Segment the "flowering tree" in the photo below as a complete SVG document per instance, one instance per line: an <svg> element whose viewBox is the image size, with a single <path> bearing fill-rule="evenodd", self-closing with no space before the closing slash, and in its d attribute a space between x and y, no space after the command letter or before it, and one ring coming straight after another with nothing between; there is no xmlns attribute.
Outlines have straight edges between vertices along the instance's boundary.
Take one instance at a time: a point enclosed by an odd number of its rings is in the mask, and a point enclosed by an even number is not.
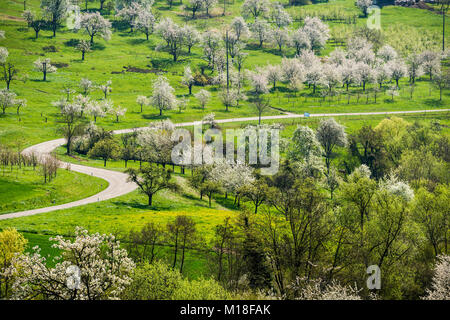
<svg viewBox="0 0 450 320"><path fill-rule="evenodd" d="M50 58L45 58L41 60L41 58L38 58L34 63L34 68L35 70L43 73L43 81L46 81L47 73L54 73L58 70L57 69L55 66L51 65L51 61Z"/></svg>
<svg viewBox="0 0 450 320"><path fill-rule="evenodd" d="M420 56L422 63L422 67L425 73L429 76L430 80L432 80L433 75L434 75L440 72L441 68L440 57L438 53L431 51L423 51Z"/></svg>
<svg viewBox="0 0 450 320"><path fill-rule="evenodd" d="M111 35L111 23L106 19L101 16L99 12L93 13L83 13L80 20L80 28L84 30L90 37L90 44L92 45L94 42L94 36L100 36L106 41L110 39Z"/></svg>
<svg viewBox="0 0 450 320"><path fill-rule="evenodd" d="M183 28L184 38L184 42L188 49L188 53L191 53L191 49L194 45L198 44L201 40L201 36L197 29L192 26L186 24Z"/></svg>
<svg viewBox="0 0 450 320"><path fill-rule="evenodd" d="M174 23L172 19L168 18L163 18L160 22L156 27L156 32L164 39L166 43L165 47L168 51L173 57L173 61L177 61L178 58L181 53L182 46L184 41L184 33L183 28ZM161 46L158 46L157 49L161 49Z"/></svg>
<svg viewBox="0 0 450 320"><path fill-rule="evenodd" d="M86 78L82 78L80 81L79 86L81 89L84 96L87 96L94 87L94 85L92 81Z"/></svg>
<svg viewBox="0 0 450 320"><path fill-rule="evenodd" d="M368 14L368 9L372 4L372 0L358 0L356 1L356 5L363 13L365 18Z"/></svg>
<svg viewBox="0 0 450 320"><path fill-rule="evenodd" d="M80 122L81 118L82 106L76 102L67 103L62 106L59 122L62 123L62 127L60 129L66 139L66 144L67 154L70 155L71 151L72 141L74 137L82 133L82 127Z"/></svg>
<svg viewBox="0 0 450 320"><path fill-rule="evenodd" d="M143 106L146 106L150 104L149 98L145 96L139 95L136 100L136 101L140 106L140 111L142 114L143 110Z"/></svg>
<svg viewBox="0 0 450 320"><path fill-rule="evenodd" d="M398 55L394 48L388 45L385 45L379 49L377 53L378 56L385 62L391 61L397 59Z"/></svg>
<svg viewBox="0 0 450 320"><path fill-rule="evenodd" d="M277 45L280 53L282 53L282 47L289 43L289 35L287 31L283 28L278 28L271 31L273 43Z"/></svg>
<svg viewBox="0 0 450 320"><path fill-rule="evenodd" d="M194 94L195 97L199 102L203 110L205 109L205 107L208 103L211 97L211 95L209 91L204 89L201 89L198 93Z"/></svg>
<svg viewBox="0 0 450 320"><path fill-rule="evenodd" d="M282 80L282 76L281 67L278 65L269 65L265 68L265 72L268 82L269 82L273 84L273 88L275 91L276 86L276 82Z"/></svg>
<svg viewBox="0 0 450 320"><path fill-rule="evenodd" d="M329 30L328 26L324 23L317 17L306 17L305 22L303 27L303 31L307 34L310 40L312 50L319 50L324 47L326 42L329 38Z"/></svg>
<svg viewBox="0 0 450 320"><path fill-rule="evenodd" d="M146 12L146 8L142 7L138 2L131 2L129 5L125 6L121 9L119 9L116 15L116 16L121 18L129 24L130 28L130 32L133 32L133 28L138 17L140 13Z"/></svg>
<svg viewBox="0 0 450 320"><path fill-rule="evenodd" d="M250 28L252 32L254 38L256 38L259 42L259 47L262 48L264 40L265 41L269 41L272 37L272 33L269 25L267 21L263 19L256 19L256 21L252 24Z"/></svg>
<svg viewBox="0 0 450 320"><path fill-rule="evenodd" d="M331 117L330 119L322 120L321 121L316 132L316 136L322 147L328 174L330 170L331 159L333 154L334 148L338 146L342 147L347 145L347 136L344 127L338 123Z"/></svg>
<svg viewBox="0 0 450 320"><path fill-rule="evenodd" d="M106 99L108 94L112 91L111 84L112 86L112 82L113 81L109 80L104 84L97 87L102 91L104 95L104 99Z"/></svg>
<svg viewBox="0 0 450 320"><path fill-rule="evenodd" d="M396 86L399 87L399 79L407 75L407 69L406 65L403 60L397 59L390 62L389 63L389 67L391 71L391 73L392 79L396 81Z"/></svg>
<svg viewBox="0 0 450 320"><path fill-rule="evenodd" d="M207 16L210 17L209 10L216 6L218 2L218 0L203 0L203 7L206 11Z"/></svg>
<svg viewBox="0 0 450 320"><path fill-rule="evenodd" d="M0 108L2 109L2 113L5 114L8 107L13 107L16 101L16 96L17 96L14 92L10 91L7 89L1 89L0 92Z"/></svg>
<svg viewBox="0 0 450 320"><path fill-rule="evenodd" d="M311 44L310 39L307 33L301 28L299 28L292 33L290 38L291 42L291 43L296 50L297 55L301 55L299 54L304 50L310 50L311 48Z"/></svg>
<svg viewBox="0 0 450 320"><path fill-rule="evenodd" d="M269 12L269 5L270 5L268 0L245 0L244 4L242 6L241 10L244 17L253 16L255 20L259 17L263 16Z"/></svg>
<svg viewBox="0 0 450 320"><path fill-rule="evenodd" d="M85 53L91 51L91 46L90 42L89 42L85 40L80 40L76 47L76 49L82 53L82 61L84 61L85 57Z"/></svg>
<svg viewBox="0 0 450 320"><path fill-rule="evenodd" d="M415 79L423 75L424 71L422 67L422 62L421 57L419 54L413 53L407 57L407 70L410 80L410 82L414 84L415 83Z"/></svg>
<svg viewBox="0 0 450 320"><path fill-rule="evenodd" d="M110 113L115 116L116 120L116 122L119 122L119 117L124 116L126 112L127 109L125 108L123 108L119 105L116 106L110 109Z"/></svg>
<svg viewBox="0 0 450 320"><path fill-rule="evenodd" d="M189 0L190 8L192 12L192 19L195 19L195 14L202 9L204 5L204 1L202 0Z"/></svg>
<svg viewBox="0 0 450 320"><path fill-rule="evenodd" d="M106 114L103 109L101 105L98 102L94 101L95 102L91 102L88 106L87 111L88 114L94 117L94 123L96 123L97 118L100 117L104 117Z"/></svg>
<svg viewBox="0 0 450 320"><path fill-rule="evenodd" d="M55 37L57 28L62 20L66 17L68 10L69 4L70 4L68 0L41 0L40 6L43 11L44 16L47 18L51 26L53 32L53 36Z"/></svg>
<svg viewBox="0 0 450 320"><path fill-rule="evenodd" d="M170 85L167 79L163 76L159 76L155 81L153 85L153 93L150 99L150 104L159 110L159 115L162 115L163 110L170 110L175 108L177 104L176 98L174 94L174 89Z"/></svg>
<svg viewBox="0 0 450 320"><path fill-rule="evenodd" d="M248 77L251 83L253 93L258 96L269 92L267 75L265 74L264 70L260 70L256 72L249 72Z"/></svg>
<svg viewBox="0 0 450 320"><path fill-rule="evenodd" d="M288 12L285 11L283 7L280 3L275 3L273 6L271 14L272 22L279 28L287 27L292 23L292 19Z"/></svg>
<svg viewBox="0 0 450 320"><path fill-rule="evenodd" d="M427 289L427 294L423 299L430 300L450 300L450 289L449 285L450 281L450 255L440 255L437 260L432 281L432 285L430 289Z"/></svg>
<svg viewBox="0 0 450 320"><path fill-rule="evenodd" d="M151 9L144 9L139 11L137 16L135 20L132 22L135 29L145 34L146 36L146 40L150 39L149 38L149 35L153 33L156 19L150 10Z"/></svg>
<svg viewBox="0 0 450 320"><path fill-rule="evenodd" d="M239 16L234 18L231 24L231 27L235 34L238 41L242 39L240 38L244 38L250 34L249 29L246 22L245 21L242 17Z"/></svg>
<svg viewBox="0 0 450 320"><path fill-rule="evenodd" d="M127 251L121 248L118 240L112 235L89 234L87 230L77 227L74 240L66 240L61 236L49 239L57 242L52 246L61 251L61 256L55 259L56 265L52 268L48 267L45 258L41 256L39 247L35 247L33 253L26 253L15 258L9 272L15 275L15 281L13 285L13 299L32 299L38 297L54 300L85 300L118 299L121 293L131 281L130 275L135 267L134 263L127 255Z"/></svg>
<svg viewBox="0 0 450 320"><path fill-rule="evenodd" d="M182 84L188 87L189 93L190 96L192 93L192 87L195 82L190 66L186 66L184 69L184 74L182 80Z"/></svg>

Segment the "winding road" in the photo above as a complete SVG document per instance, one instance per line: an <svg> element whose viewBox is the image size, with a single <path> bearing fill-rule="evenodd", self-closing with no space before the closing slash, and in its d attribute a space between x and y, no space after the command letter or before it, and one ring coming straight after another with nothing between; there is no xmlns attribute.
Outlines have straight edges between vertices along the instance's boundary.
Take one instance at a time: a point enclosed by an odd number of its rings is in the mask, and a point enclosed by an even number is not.
<svg viewBox="0 0 450 320"><path fill-rule="evenodd" d="M59 205L36 209L10 213L0 215L0 220L29 216L41 213L54 211L106 200L126 194L138 188L134 183L127 182L127 176L125 173L75 164L63 162L62 167L70 166L70 170L77 172L94 176L106 180L109 184L107 188L96 194L86 198L71 202ZM450 109L437 109L433 110L394 111L384 112L339 113L328 113L310 114L309 117L329 117L352 116L379 115L407 114L422 113L448 112ZM65 138L47 141L27 148L22 153L34 152L39 156L49 154L55 149L65 144ZM261 117L261 120L274 120L279 119L302 118L306 116L299 114L291 114L287 114ZM257 121L259 117L247 117L241 118L219 119L215 121L218 123L223 123L253 121ZM143 129L147 127L141 127L143 128L115 130L112 134L121 134ZM176 127L192 126L197 122L187 122L175 124Z"/></svg>

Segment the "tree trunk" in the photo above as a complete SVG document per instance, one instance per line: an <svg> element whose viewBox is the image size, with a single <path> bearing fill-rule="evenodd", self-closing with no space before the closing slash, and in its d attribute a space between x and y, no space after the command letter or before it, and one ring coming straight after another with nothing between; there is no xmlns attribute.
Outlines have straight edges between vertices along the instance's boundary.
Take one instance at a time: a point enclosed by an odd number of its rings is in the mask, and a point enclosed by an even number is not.
<svg viewBox="0 0 450 320"><path fill-rule="evenodd" d="M152 194L149 194L148 197L148 205L151 206L152 204Z"/></svg>

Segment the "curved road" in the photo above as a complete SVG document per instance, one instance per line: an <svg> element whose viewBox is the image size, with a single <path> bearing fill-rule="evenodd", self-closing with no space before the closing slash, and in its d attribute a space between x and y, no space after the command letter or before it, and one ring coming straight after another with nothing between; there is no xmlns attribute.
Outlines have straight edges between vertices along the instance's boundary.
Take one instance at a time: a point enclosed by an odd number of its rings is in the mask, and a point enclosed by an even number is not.
<svg viewBox="0 0 450 320"><path fill-rule="evenodd" d="M0 220L33 215L41 213L59 210L101 201L117 197L129 193L137 188L136 184L127 182L127 176L125 173L75 164L62 162L60 166L65 167L69 165L71 170L85 174L91 175L106 180L109 184L106 189L90 197L59 205L25 211L10 213L0 215ZM310 117L328 117L351 116L378 115L407 114L437 112L448 112L450 109L436 109L434 110L393 111L387 112L373 112L351 113L332 113L310 114ZM65 144L65 138L47 141L27 148L22 153L27 153L34 152L40 156L51 153L56 148ZM285 115L265 116L260 118L263 120L270 120L296 118L301 118L305 115L295 114L283 114ZM257 121L259 117L249 117L243 118L219 119L215 121L218 123L240 122L251 121ZM119 134L131 132L137 129L121 129L112 132L115 134ZM176 127L193 126L196 122L175 123ZM137 128L138 131L146 128L146 127L141 128Z"/></svg>

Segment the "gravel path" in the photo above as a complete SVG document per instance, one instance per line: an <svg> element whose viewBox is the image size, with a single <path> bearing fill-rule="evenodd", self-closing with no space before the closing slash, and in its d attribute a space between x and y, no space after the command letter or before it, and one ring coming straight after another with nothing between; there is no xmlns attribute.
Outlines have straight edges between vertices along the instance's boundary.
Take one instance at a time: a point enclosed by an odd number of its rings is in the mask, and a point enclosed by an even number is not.
<svg viewBox="0 0 450 320"><path fill-rule="evenodd" d="M127 176L125 173L98 168L63 162L61 165L63 168L69 165L71 170L77 172L91 175L106 180L109 184L106 189L90 197L59 205L25 211L10 213L0 215L0 220L27 216L74 207L105 200L113 198L129 193L137 188L136 184L127 182ZM310 117L328 117L351 116L378 115L408 114L419 113L444 112L450 111L450 109L438 109L434 110L393 111L387 112L372 112L350 113L332 113L310 114ZM23 153L34 152L39 155L43 155L48 154L56 148L65 144L65 139L57 139L44 142L25 149ZM305 115L297 114L282 114L284 115L266 116L261 117L262 120L273 120L280 119L301 118ZM251 121L257 121L259 117L248 117L246 118L219 119L215 121L218 123L240 122ZM176 123L176 127L193 126L197 122ZM119 134L131 132L136 129L121 129L112 132L115 134ZM140 131L146 127L141 128L136 128Z"/></svg>

